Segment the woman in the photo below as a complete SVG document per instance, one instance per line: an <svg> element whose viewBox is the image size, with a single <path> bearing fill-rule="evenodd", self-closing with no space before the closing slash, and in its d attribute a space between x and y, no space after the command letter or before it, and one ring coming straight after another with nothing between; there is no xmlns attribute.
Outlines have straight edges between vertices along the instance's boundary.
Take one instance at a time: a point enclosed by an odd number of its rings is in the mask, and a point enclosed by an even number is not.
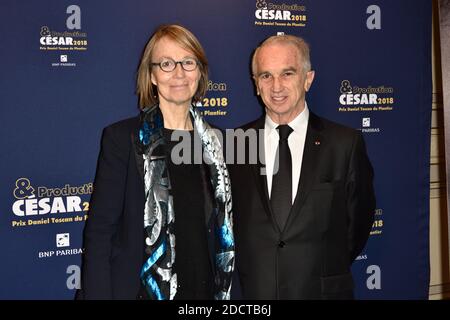
<svg viewBox="0 0 450 320"><path fill-rule="evenodd" d="M104 130L88 220L85 229L85 248L83 264L81 296L87 299L229 299L234 260L234 243L232 231L231 197L229 179L218 137L195 109L194 104L200 101L206 92L208 69L204 50L191 32L179 25L163 25L158 28L147 44L140 63L137 80L137 91L142 111L140 117L125 120L109 126ZM181 134L193 141L194 136L200 139L205 159L204 163L196 164L191 161L178 165L178 160L171 156L175 143L171 138L173 133Z"/></svg>

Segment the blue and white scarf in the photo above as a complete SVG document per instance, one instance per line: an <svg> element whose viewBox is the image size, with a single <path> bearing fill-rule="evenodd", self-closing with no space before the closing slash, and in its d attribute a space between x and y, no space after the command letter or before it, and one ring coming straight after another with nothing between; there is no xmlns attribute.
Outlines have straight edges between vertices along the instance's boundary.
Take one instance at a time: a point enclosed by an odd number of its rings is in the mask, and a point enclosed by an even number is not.
<svg viewBox="0 0 450 320"><path fill-rule="evenodd" d="M169 193L170 187L170 181L167 171L167 160L164 154L158 154L157 149L165 143L162 133L163 124L162 115L158 106L153 106L142 111L138 145L144 160L145 205L144 210L145 248L147 258L141 270L141 281L150 297L159 300L173 300L177 291L177 275L172 269L176 259L176 240L174 230L175 215L172 197ZM215 258L215 281L214 299L219 300L229 300L230 296L232 273L234 269L234 240L232 228L232 205L230 180L219 139L216 133L203 119L196 109L192 105L190 112L195 130L200 138L204 152L205 161L208 165L211 183L214 191L214 197L217 208L215 220L216 249Z"/></svg>

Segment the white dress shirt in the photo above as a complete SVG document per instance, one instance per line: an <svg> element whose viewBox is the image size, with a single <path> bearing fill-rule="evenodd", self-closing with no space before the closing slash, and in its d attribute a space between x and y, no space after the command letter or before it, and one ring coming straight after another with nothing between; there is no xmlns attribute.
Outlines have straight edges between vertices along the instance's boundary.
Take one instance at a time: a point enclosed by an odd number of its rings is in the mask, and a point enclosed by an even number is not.
<svg viewBox="0 0 450 320"><path fill-rule="evenodd" d="M294 202L297 192L300 175L307 129L309 114L309 110L305 101L305 109L293 120L288 124L293 130L288 139L288 144L290 149L292 161L292 204ZM267 181L269 198L271 194L273 171L275 157L279 142L279 138L278 131L275 129L279 126L266 114L265 121L264 141Z"/></svg>

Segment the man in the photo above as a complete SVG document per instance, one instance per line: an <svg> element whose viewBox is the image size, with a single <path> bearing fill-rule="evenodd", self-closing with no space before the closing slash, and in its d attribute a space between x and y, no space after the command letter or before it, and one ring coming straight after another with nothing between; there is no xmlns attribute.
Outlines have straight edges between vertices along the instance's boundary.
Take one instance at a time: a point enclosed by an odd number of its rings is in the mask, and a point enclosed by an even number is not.
<svg viewBox="0 0 450 320"><path fill-rule="evenodd" d="M266 115L245 126L243 130L264 130L263 140L265 163L234 165L231 170L234 211L234 227L236 239L236 261L243 299L353 299L353 282L350 268L353 261L365 246L372 225L375 202L373 187L373 170L366 153L364 141L359 132L319 117L310 111L305 101L305 94L310 88L315 75L311 68L308 45L300 38L289 35L268 37L254 52L252 70L257 92L265 105ZM254 143L248 143L246 152L254 153Z"/></svg>

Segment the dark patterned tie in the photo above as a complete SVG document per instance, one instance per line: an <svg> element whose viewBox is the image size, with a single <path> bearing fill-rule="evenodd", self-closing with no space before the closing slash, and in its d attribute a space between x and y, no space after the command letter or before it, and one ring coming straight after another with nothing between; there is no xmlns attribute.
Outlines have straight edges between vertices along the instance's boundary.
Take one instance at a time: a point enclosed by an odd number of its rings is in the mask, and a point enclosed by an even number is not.
<svg viewBox="0 0 450 320"><path fill-rule="evenodd" d="M291 154L288 143L288 137L293 131L293 129L287 125L279 125L277 128L280 138L275 160L270 202L271 202L273 212L280 229L283 230L292 205L292 163Z"/></svg>

